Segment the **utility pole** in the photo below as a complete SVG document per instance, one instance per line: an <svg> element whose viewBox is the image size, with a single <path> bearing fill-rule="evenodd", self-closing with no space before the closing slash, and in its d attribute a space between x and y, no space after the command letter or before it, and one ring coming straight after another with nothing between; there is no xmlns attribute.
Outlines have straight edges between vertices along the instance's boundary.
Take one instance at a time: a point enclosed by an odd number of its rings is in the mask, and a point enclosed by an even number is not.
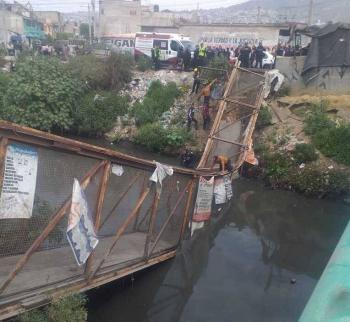
<svg viewBox="0 0 350 322"><path fill-rule="evenodd" d="M309 5L308 23L309 27L312 24L313 18L314 1L315 0L310 0Z"/></svg>
<svg viewBox="0 0 350 322"><path fill-rule="evenodd" d="M91 22L91 17L90 4L88 4L88 17L89 33L89 42L91 46L92 42L92 36L91 27L92 29Z"/></svg>
<svg viewBox="0 0 350 322"><path fill-rule="evenodd" d="M91 0L92 11L92 15L93 23L92 25L93 29L93 33L92 31L93 38L96 38L96 20L95 5L95 0Z"/></svg>

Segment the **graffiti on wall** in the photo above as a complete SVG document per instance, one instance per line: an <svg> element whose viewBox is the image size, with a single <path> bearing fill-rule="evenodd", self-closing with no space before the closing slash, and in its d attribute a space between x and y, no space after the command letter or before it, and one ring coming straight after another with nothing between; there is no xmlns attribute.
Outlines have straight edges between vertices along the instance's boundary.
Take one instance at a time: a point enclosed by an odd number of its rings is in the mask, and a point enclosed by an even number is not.
<svg viewBox="0 0 350 322"><path fill-rule="evenodd" d="M213 33L207 32L209 33L203 33L198 41L205 43L209 46L236 47L242 45L246 42L250 45L258 45L259 42L264 40L256 33L242 33L238 32L234 33Z"/></svg>

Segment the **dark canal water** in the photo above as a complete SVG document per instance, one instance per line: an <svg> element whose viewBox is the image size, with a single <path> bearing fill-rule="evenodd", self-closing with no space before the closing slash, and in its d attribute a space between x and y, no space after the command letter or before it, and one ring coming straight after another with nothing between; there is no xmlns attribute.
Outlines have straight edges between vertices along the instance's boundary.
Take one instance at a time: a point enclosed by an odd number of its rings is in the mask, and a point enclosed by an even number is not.
<svg viewBox="0 0 350 322"><path fill-rule="evenodd" d="M297 321L349 219L350 207L341 202L308 199L295 193L269 190L257 181L239 180L234 182L234 199L229 209L225 214L213 219L210 225L201 231L190 241L185 242L181 251L176 258L140 273L100 288L89 293L89 322L233 322L280 322ZM292 279L296 280L295 284L290 283Z"/></svg>

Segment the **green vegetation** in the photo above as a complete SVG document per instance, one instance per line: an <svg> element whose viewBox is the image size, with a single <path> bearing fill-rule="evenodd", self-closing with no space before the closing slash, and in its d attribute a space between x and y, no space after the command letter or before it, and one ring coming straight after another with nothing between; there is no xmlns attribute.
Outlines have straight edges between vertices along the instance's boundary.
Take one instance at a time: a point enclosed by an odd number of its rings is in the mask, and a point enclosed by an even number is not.
<svg viewBox="0 0 350 322"><path fill-rule="evenodd" d="M283 154L279 152L270 152L265 148L263 148L261 154L261 166L265 169L264 176L266 181L274 188L281 188L296 191L311 196L339 195L350 190L349 174L347 172L338 170L332 170L324 171L307 167L301 169L296 161L291 158L291 156L285 153Z"/></svg>
<svg viewBox="0 0 350 322"><path fill-rule="evenodd" d="M332 120L330 118L326 113L327 105L324 101L320 105L314 106L312 110L306 118L305 132L310 135L311 135L312 141L319 150L326 156L333 159L338 162L346 165L350 165L350 124L346 123L338 124Z"/></svg>
<svg viewBox="0 0 350 322"><path fill-rule="evenodd" d="M75 112L73 116L74 120L73 128L77 133L92 136L99 136L112 128L118 116L121 116L127 113L128 105L126 98L116 95L112 92L102 92L98 94L91 92L84 96Z"/></svg>
<svg viewBox="0 0 350 322"><path fill-rule="evenodd" d="M171 150L180 148L182 146L189 140L191 139L191 134L184 129L179 128L175 127L165 129L158 123L149 123L141 126L135 138L136 143L144 146L150 150L157 152L171 151Z"/></svg>
<svg viewBox="0 0 350 322"><path fill-rule="evenodd" d="M134 63L133 58L129 55L113 53L107 60L102 60L93 55L78 56L70 60L66 67L68 71L83 82L90 89L117 90L121 89L127 82L131 81L132 73L132 67Z"/></svg>
<svg viewBox="0 0 350 322"><path fill-rule="evenodd" d="M75 36L71 33L63 32L57 32L56 35L56 40L68 40L74 37Z"/></svg>
<svg viewBox="0 0 350 322"><path fill-rule="evenodd" d="M132 109L133 114L136 118L137 122L141 125L157 121L159 117L173 105L175 100L181 94L175 83L171 83L164 85L159 81L154 81L151 85L142 103L140 102L135 103Z"/></svg>
<svg viewBox="0 0 350 322"><path fill-rule="evenodd" d="M265 105L260 109L256 124L256 128L259 129L261 129L267 126L271 125L272 118L272 114L269 107Z"/></svg>
<svg viewBox="0 0 350 322"><path fill-rule="evenodd" d="M282 87L280 89L277 93L278 97L282 97L289 96L291 91L290 87L286 86L287 85L282 85Z"/></svg>
<svg viewBox="0 0 350 322"><path fill-rule="evenodd" d="M79 79L91 89L106 89L110 88L109 77L105 62L99 59L94 55L89 55L77 56L72 58L66 66L67 70L72 73L72 75Z"/></svg>
<svg viewBox="0 0 350 322"><path fill-rule="evenodd" d="M228 72L230 65L228 61L227 58L221 55L222 56L216 56L209 62L208 67L213 68L227 70Z"/></svg>
<svg viewBox="0 0 350 322"><path fill-rule="evenodd" d="M142 56L138 59L137 64L137 69L143 72L147 70L148 70L152 69L153 65L152 60L147 56Z"/></svg>
<svg viewBox="0 0 350 322"><path fill-rule="evenodd" d="M82 87L81 82L77 80L68 73L57 59L37 58L32 58L18 62L17 66L17 70L11 77L3 97L3 107L0 113L0 117L7 120L27 126L47 131L56 130L68 130L73 123L72 112L76 109L78 100L82 93Z"/></svg>
<svg viewBox="0 0 350 322"><path fill-rule="evenodd" d="M46 307L42 309L36 309L32 311L20 315L17 319L18 322L83 322L87 321L87 311L85 307L87 301L85 296L80 294L76 294L54 300L51 304Z"/></svg>
<svg viewBox="0 0 350 322"><path fill-rule="evenodd" d="M313 145L309 144L302 143L295 146L295 149L292 154L294 158L298 164L310 162L315 161L318 159L318 155Z"/></svg>

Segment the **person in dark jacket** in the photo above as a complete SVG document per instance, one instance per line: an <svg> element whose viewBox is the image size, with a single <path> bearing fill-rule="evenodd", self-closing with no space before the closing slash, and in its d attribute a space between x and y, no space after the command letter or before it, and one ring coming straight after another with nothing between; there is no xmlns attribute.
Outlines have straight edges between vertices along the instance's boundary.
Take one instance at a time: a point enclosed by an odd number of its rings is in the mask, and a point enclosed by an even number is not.
<svg viewBox="0 0 350 322"><path fill-rule="evenodd" d="M195 68L193 72L193 83L192 90L191 94L196 93L197 95L200 86L200 82L201 84L199 77L199 73L198 68Z"/></svg>
<svg viewBox="0 0 350 322"><path fill-rule="evenodd" d="M265 49L262 44L262 42L259 42L259 44L257 48L256 49L256 59L255 68L263 68L263 61Z"/></svg>
<svg viewBox="0 0 350 322"><path fill-rule="evenodd" d="M187 71L190 69L191 61L191 53L189 48L187 47L184 52L183 56L184 70Z"/></svg>
<svg viewBox="0 0 350 322"><path fill-rule="evenodd" d="M194 116L195 110L194 103L192 103L188 110L187 115L187 130L190 131L192 123L194 123L196 131L198 128L198 122L195 118Z"/></svg>
<svg viewBox="0 0 350 322"><path fill-rule="evenodd" d="M244 68L249 68L250 58L251 51L251 47L249 46L247 42L246 42L244 46L241 48L240 53L240 58L239 58L241 62L241 66Z"/></svg>

